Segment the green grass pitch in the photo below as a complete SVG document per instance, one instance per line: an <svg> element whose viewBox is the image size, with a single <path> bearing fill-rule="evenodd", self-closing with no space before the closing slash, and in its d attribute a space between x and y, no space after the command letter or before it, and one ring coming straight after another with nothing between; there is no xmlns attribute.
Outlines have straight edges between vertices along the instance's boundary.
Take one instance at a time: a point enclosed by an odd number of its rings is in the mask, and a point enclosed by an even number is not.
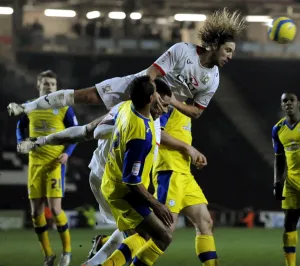
<svg viewBox="0 0 300 266"><path fill-rule="evenodd" d="M264 229L245 229L223 228L215 228L215 235L217 250L221 266L284 266L284 263L281 240L282 230ZM0 266L15 266L19 265L30 266L39 266L43 265L43 258L34 231L29 229L27 230L0 231ZM194 230L190 229L180 229L174 235L173 242L169 248L156 264L159 266L184 266L201 265L195 254L194 241ZM99 232L95 230L82 230L74 229L71 231L72 237L72 252L73 256L71 265L75 265L80 266L85 259L91 246L91 240L94 235L98 233L110 233L108 232ZM60 254L60 250L61 246L59 237L54 229L50 233L51 242L56 254Z"/></svg>

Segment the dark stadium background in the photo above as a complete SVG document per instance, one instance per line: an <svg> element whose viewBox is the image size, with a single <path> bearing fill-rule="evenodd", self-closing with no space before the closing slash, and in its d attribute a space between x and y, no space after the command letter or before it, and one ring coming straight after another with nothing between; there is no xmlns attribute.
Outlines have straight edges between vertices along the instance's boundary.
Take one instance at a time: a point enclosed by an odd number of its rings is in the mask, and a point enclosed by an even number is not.
<svg viewBox="0 0 300 266"><path fill-rule="evenodd" d="M122 76L138 72L148 67L164 51L174 43L180 41L196 41L189 35L194 36L202 23L169 21L165 25L157 24L158 18L168 18L177 13L193 13L208 14L216 9L227 6L231 9L239 9L244 15L289 16L299 25L299 4L293 0L199 1L173 1L169 0L57 1L50 4L48 0L24 1L0 1L0 6L13 7L13 15L0 15L0 21L3 29L0 33L0 216L0 265L17 265L12 259L15 252L29 255L28 263L36 266L41 259L41 254L32 229L31 224L26 184L27 158L16 153L15 131L17 118L7 116L6 107L10 102L22 102L36 97L36 74L50 68L58 74L60 88L84 88L111 77ZM208 166L202 171L192 170L210 203L210 209L215 220L217 238L216 242L225 265L271 265L268 259L272 257L272 265L283 265L283 255L281 251L281 229L269 230L263 227L282 227L283 221L279 203L274 200L272 189L273 179L273 156L271 136L272 127L282 116L280 109L280 96L285 90L299 93L300 75L300 40L298 35L293 45L279 45L268 41L265 22L249 23L244 38L237 42L237 50L233 60L221 70L220 87L202 117L192 123L194 145L208 157ZM93 208L95 212L98 206L91 192L88 180L89 171L88 164L97 145L96 140L77 146L68 164L66 196L63 203L74 227L85 226L84 216L79 208ZM194 253L192 229L181 229L174 237L174 245L158 265L198 265ZM90 238L97 232L93 229L73 229L74 261L78 264L84 260L89 247ZM56 24L42 14L45 8L76 9L78 20L58 19ZM76 106L75 111L81 125L106 112L100 106ZM128 15L124 21L107 19L107 12L115 10L130 13L139 10L143 15L142 20L132 22ZM256 214L255 222L257 229L239 228L241 219L251 208ZM101 18L89 21L84 15L91 10L101 10ZM28 246L16 245L23 238L28 239ZM55 243L59 247L56 232L52 232ZM188 227L189 223L183 220L181 226ZM170 31L169 38L160 32ZM101 31L97 31L97 23L101 23ZM63 33L60 25L68 30Z"/></svg>

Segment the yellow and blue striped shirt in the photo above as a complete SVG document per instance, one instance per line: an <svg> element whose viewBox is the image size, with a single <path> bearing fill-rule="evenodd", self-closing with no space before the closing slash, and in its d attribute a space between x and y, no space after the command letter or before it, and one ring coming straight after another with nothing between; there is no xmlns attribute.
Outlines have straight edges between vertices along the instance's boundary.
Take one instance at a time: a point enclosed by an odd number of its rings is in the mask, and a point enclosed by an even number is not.
<svg viewBox="0 0 300 266"><path fill-rule="evenodd" d="M16 134L18 143L24 140L26 136L35 137L46 136L50 134L62 131L66 128L78 125L76 117L72 107L64 107L59 109L35 110L28 114L24 114L20 119L17 124ZM75 148L76 144L66 146L60 145L51 146L49 145L42 146L35 150L30 152L29 157L29 164L41 165L50 163L56 160L61 153L66 153L70 156ZM29 132L25 133L29 128Z"/></svg>

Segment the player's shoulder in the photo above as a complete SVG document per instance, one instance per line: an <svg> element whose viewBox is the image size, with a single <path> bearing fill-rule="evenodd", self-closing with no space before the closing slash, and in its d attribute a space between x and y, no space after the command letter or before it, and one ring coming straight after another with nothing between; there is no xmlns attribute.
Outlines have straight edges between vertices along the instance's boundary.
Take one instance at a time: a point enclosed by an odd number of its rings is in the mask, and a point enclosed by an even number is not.
<svg viewBox="0 0 300 266"><path fill-rule="evenodd" d="M215 73L217 78L219 78L219 67L215 65L213 68L213 70Z"/></svg>
<svg viewBox="0 0 300 266"><path fill-rule="evenodd" d="M272 130L274 131L272 132L278 132L285 124L286 118L284 118L286 117L282 118L274 125Z"/></svg>
<svg viewBox="0 0 300 266"><path fill-rule="evenodd" d="M62 107L58 109L53 109L53 114L59 114L59 113L64 116L66 115L70 116L71 114L71 117L74 113L74 111L72 107L70 106L64 106L66 107Z"/></svg>
<svg viewBox="0 0 300 266"><path fill-rule="evenodd" d="M285 124L286 118L284 118L286 117L282 118L273 126L276 127L281 127Z"/></svg>
<svg viewBox="0 0 300 266"><path fill-rule="evenodd" d="M113 117L118 113L122 106L125 106L126 101L123 101L118 104L112 107L110 111L109 110L109 114L113 116Z"/></svg>
<svg viewBox="0 0 300 266"><path fill-rule="evenodd" d="M139 113L132 107L131 110L129 117L128 128L129 126L132 135L135 135L136 138L144 138L147 133L151 133L151 129L150 124L153 123L153 119L149 118L143 116Z"/></svg>
<svg viewBox="0 0 300 266"><path fill-rule="evenodd" d="M197 47L196 45L190 43L182 42L177 42L179 43L175 43L172 47L175 51L188 53L192 53L192 52L196 51Z"/></svg>

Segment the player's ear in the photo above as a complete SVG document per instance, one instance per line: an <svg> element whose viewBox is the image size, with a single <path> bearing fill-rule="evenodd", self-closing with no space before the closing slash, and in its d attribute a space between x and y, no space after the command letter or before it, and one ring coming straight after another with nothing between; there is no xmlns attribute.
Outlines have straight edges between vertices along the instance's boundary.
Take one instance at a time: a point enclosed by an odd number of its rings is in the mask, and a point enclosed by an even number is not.
<svg viewBox="0 0 300 266"><path fill-rule="evenodd" d="M39 80L37 80L37 90L41 91L40 90L40 85L41 81Z"/></svg>
<svg viewBox="0 0 300 266"><path fill-rule="evenodd" d="M150 97L150 103L152 103L153 102L155 98L155 94L152 94Z"/></svg>

